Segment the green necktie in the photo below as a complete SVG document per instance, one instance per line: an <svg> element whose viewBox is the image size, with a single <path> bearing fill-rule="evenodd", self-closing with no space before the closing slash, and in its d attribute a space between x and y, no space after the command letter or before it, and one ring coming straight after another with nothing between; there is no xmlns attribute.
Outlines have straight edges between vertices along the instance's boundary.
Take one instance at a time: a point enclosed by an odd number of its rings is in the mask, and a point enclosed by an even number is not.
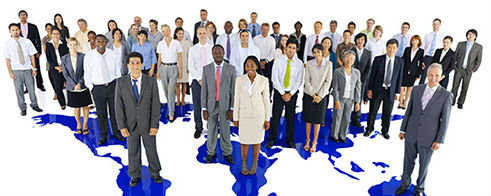
<svg viewBox="0 0 491 196"><path fill-rule="evenodd" d="M289 87L290 73L291 68L290 63L293 60L288 59L288 62L285 75L284 80L284 84L283 84L285 88L288 88Z"/></svg>

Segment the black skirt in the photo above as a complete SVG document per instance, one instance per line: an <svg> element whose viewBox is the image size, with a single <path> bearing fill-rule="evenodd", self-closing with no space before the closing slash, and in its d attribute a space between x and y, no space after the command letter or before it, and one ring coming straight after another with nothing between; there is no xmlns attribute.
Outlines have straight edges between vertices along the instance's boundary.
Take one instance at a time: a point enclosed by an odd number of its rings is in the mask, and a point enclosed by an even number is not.
<svg viewBox="0 0 491 196"><path fill-rule="evenodd" d="M416 78L418 75L404 74L403 74L402 82L401 86L407 87L411 87L414 86L414 85Z"/></svg>
<svg viewBox="0 0 491 196"><path fill-rule="evenodd" d="M316 103L312 102L314 98L309 95L304 93L303 100L303 118L305 122L316 124L320 124L324 123L325 118L327 109L327 99L328 95L324 97L321 101L322 102Z"/></svg>
<svg viewBox="0 0 491 196"><path fill-rule="evenodd" d="M67 91L68 103L67 105L70 107L77 108L87 106L91 104L92 104L91 94L90 93L89 89L86 89L86 90L79 92Z"/></svg>

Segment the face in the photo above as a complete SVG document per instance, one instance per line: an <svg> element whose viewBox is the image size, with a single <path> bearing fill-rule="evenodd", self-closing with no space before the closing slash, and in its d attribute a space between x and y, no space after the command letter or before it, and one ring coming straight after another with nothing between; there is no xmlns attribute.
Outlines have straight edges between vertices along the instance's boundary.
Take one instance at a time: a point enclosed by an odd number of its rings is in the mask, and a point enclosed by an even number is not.
<svg viewBox="0 0 491 196"><path fill-rule="evenodd" d="M215 47L212 51L212 55L214 60L217 64L221 64L223 61L224 52L222 48L220 47Z"/></svg>
<svg viewBox="0 0 491 196"><path fill-rule="evenodd" d="M141 74L141 70L143 66L143 65L140 58L136 57L131 57L133 58L130 58L127 64L127 66L129 70L132 75L139 76Z"/></svg>
<svg viewBox="0 0 491 196"><path fill-rule="evenodd" d="M409 30L409 25L405 24L401 26L401 30L402 34L406 34Z"/></svg>
<svg viewBox="0 0 491 196"><path fill-rule="evenodd" d="M135 23L138 27L141 26L142 21L140 17L134 17L134 25Z"/></svg>
<svg viewBox="0 0 491 196"><path fill-rule="evenodd" d="M202 21L208 20L207 19L207 17L208 15L206 11L200 11L200 17Z"/></svg>
<svg viewBox="0 0 491 196"><path fill-rule="evenodd" d="M318 33L322 30L322 24L318 23L315 23L314 26L314 30L317 34Z"/></svg>
<svg viewBox="0 0 491 196"><path fill-rule="evenodd" d="M116 28L116 23L114 22L110 22L108 25L108 26L111 31Z"/></svg>
<svg viewBox="0 0 491 196"><path fill-rule="evenodd" d="M58 24L61 24L62 22L62 18L60 16L56 16L55 18L55 22Z"/></svg>
<svg viewBox="0 0 491 196"><path fill-rule="evenodd" d="M356 41L356 45L358 48L362 48L364 46L365 42L365 37L361 36L363 37L358 38Z"/></svg>
<svg viewBox="0 0 491 196"><path fill-rule="evenodd" d="M214 25L209 24L206 28L208 32L208 33L213 34L215 32L215 28Z"/></svg>
<svg viewBox="0 0 491 196"><path fill-rule="evenodd" d="M247 28L247 23L245 21L241 21L240 23L239 21L239 29L243 29Z"/></svg>
<svg viewBox="0 0 491 196"><path fill-rule="evenodd" d="M325 51L326 49L326 52L328 48L329 49L330 48L332 43L331 44L331 40L327 39L326 39L321 43Z"/></svg>
<svg viewBox="0 0 491 196"><path fill-rule="evenodd" d="M139 29L140 28L136 25L133 25L131 28L131 34L134 35L138 35Z"/></svg>
<svg viewBox="0 0 491 196"><path fill-rule="evenodd" d="M58 30L54 30L53 32L52 30L52 36L53 40L57 40L57 42L60 38L60 32Z"/></svg>
<svg viewBox="0 0 491 196"><path fill-rule="evenodd" d="M69 50L72 51L76 51L77 47L77 42L75 41L69 41L67 47L68 45Z"/></svg>
<svg viewBox="0 0 491 196"><path fill-rule="evenodd" d="M241 43L246 44L248 44L249 34L248 32L242 32L240 35L240 37Z"/></svg>
<svg viewBox="0 0 491 196"><path fill-rule="evenodd" d="M85 22L81 21L77 23L79 27L80 30L85 31L87 27L87 24Z"/></svg>
<svg viewBox="0 0 491 196"><path fill-rule="evenodd" d="M250 16L252 22L254 22L255 23L257 19L257 14L251 14L251 18Z"/></svg>
<svg viewBox="0 0 491 196"><path fill-rule="evenodd" d="M49 25L45 27L46 32L49 34L51 33L53 27L50 25Z"/></svg>
<svg viewBox="0 0 491 196"><path fill-rule="evenodd" d="M274 26L273 24L273 31L275 34L279 34L280 30L280 25L275 24Z"/></svg>
<svg viewBox="0 0 491 196"><path fill-rule="evenodd" d="M331 32L335 32L337 28L337 24L335 23L330 23L330 30Z"/></svg>
<svg viewBox="0 0 491 196"><path fill-rule="evenodd" d="M183 24L183 20L181 19L177 19L175 23L176 25L176 27L181 27L182 29Z"/></svg>
<svg viewBox="0 0 491 196"><path fill-rule="evenodd" d="M437 68L432 68L428 70L427 77L428 81L428 85L433 87L434 86L439 83L442 78L441 75L440 70Z"/></svg>
<svg viewBox="0 0 491 196"><path fill-rule="evenodd" d="M91 33L92 34L88 34L88 41L91 42L95 42L96 35Z"/></svg>
<svg viewBox="0 0 491 196"><path fill-rule="evenodd" d="M116 31L114 34L114 39L117 40L121 40L122 35L121 35L120 31Z"/></svg>
<svg viewBox="0 0 491 196"><path fill-rule="evenodd" d="M323 51L316 48L314 48L313 53L314 58L317 59L321 59L323 55Z"/></svg>
<svg viewBox="0 0 491 196"><path fill-rule="evenodd" d="M476 37L477 36L473 33L469 32L467 35L467 39L470 43L471 42L475 41Z"/></svg>
<svg viewBox="0 0 491 196"><path fill-rule="evenodd" d="M436 21L433 21L432 26L434 31L438 31L441 25L441 22L437 21L439 20L434 20Z"/></svg>
<svg viewBox="0 0 491 196"><path fill-rule="evenodd" d="M450 48L452 41L449 39L444 39L443 42L443 47L446 49Z"/></svg>
<svg viewBox="0 0 491 196"><path fill-rule="evenodd" d="M15 38L18 38L20 35L20 30L18 26L12 26L9 31L10 31L11 36Z"/></svg>
<svg viewBox="0 0 491 196"><path fill-rule="evenodd" d="M166 37L168 37L170 34L170 28L168 27L162 27L161 31L162 29L162 34Z"/></svg>
<svg viewBox="0 0 491 196"><path fill-rule="evenodd" d="M393 57L397 51L398 47L397 44L393 43L395 44L389 44L386 49L387 50L387 54L389 57Z"/></svg>
<svg viewBox="0 0 491 196"><path fill-rule="evenodd" d="M280 44L285 48L286 48L286 44L288 39L287 37L282 37L280 41Z"/></svg>
<svg viewBox="0 0 491 196"><path fill-rule="evenodd" d="M346 41L350 41L351 37L351 34L348 32L344 32L343 35L343 39Z"/></svg>
<svg viewBox="0 0 491 196"><path fill-rule="evenodd" d="M146 41L147 37L147 35L146 37L143 33L138 35L139 41L140 43L144 43Z"/></svg>
<svg viewBox="0 0 491 196"><path fill-rule="evenodd" d="M378 38L381 37L382 33L378 30L374 30L373 32L373 36Z"/></svg>
<svg viewBox="0 0 491 196"><path fill-rule="evenodd" d="M355 29L355 26L351 24L348 26L348 30L352 33L354 33Z"/></svg>
<svg viewBox="0 0 491 196"><path fill-rule="evenodd" d="M297 46L295 44L291 43L287 45L286 53L289 58L293 57L297 49Z"/></svg>
<svg viewBox="0 0 491 196"><path fill-rule="evenodd" d="M151 30L156 30L157 29L157 25L154 24L156 23L151 22L150 21L149 26Z"/></svg>
<svg viewBox="0 0 491 196"><path fill-rule="evenodd" d="M344 67L348 68L352 66L353 65L355 60L355 56L352 54L350 53L343 58L343 63Z"/></svg>
<svg viewBox="0 0 491 196"><path fill-rule="evenodd" d="M411 44L411 46L416 47L418 46L419 42L419 40L417 39L412 39Z"/></svg>
<svg viewBox="0 0 491 196"><path fill-rule="evenodd" d="M254 62L253 60L249 59L246 61L245 68L246 73L250 76L252 76L256 75L257 67L257 66Z"/></svg>
<svg viewBox="0 0 491 196"><path fill-rule="evenodd" d="M26 21L28 17L27 14L28 13L22 12L19 14L19 19L24 22Z"/></svg>
<svg viewBox="0 0 491 196"><path fill-rule="evenodd" d="M367 23L367 28L371 29L372 27L373 29L374 24L375 24L373 20L368 20Z"/></svg>
<svg viewBox="0 0 491 196"><path fill-rule="evenodd" d="M106 43L106 39L103 37L100 36L96 38L96 46L98 51L105 51Z"/></svg>
<svg viewBox="0 0 491 196"><path fill-rule="evenodd" d="M266 37L268 35L269 31L269 26L263 25L261 28L261 32L264 37Z"/></svg>
<svg viewBox="0 0 491 196"><path fill-rule="evenodd" d="M180 41L184 38L184 32L181 30L176 33L177 36L177 40Z"/></svg>
<svg viewBox="0 0 491 196"><path fill-rule="evenodd" d="M226 22L228 23L225 23L224 29L226 33L226 34L230 34L232 32L233 28L233 26L231 22Z"/></svg>
<svg viewBox="0 0 491 196"><path fill-rule="evenodd" d="M302 26L303 25L297 24L296 23L294 27L296 31L301 31Z"/></svg>
<svg viewBox="0 0 491 196"><path fill-rule="evenodd" d="M202 41L206 40L207 33L205 29L203 28L199 28L197 34L198 34L198 38L201 42Z"/></svg>

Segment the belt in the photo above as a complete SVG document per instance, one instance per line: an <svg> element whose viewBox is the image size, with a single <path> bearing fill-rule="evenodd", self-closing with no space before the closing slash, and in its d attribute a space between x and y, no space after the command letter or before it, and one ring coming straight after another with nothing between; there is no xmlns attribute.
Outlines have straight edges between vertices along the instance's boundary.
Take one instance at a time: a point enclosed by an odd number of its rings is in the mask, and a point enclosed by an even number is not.
<svg viewBox="0 0 491 196"><path fill-rule="evenodd" d="M107 83L98 85L94 85L94 86L101 87L106 87L110 85L115 82L115 80L111 80L113 81Z"/></svg>
<svg viewBox="0 0 491 196"><path fill-rule="evenodd" d="M171 66L177 65L177 62L173 62L175 63L162 63L162 65Z"/></svg>
<svg viewBox="0 0 491 196"><path fill-rule="evenodd" d="M391 88L389 87L381 87L385 90L389 90Z"/></svg>

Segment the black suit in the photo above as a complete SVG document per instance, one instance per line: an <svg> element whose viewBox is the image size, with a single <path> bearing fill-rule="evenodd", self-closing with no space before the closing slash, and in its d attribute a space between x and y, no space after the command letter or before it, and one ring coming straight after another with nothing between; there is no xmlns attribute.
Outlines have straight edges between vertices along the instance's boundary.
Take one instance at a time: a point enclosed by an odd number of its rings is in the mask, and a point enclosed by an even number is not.
<svg viewBox="0 0 491 196"><path fill-rule="evenodd" d="M299 46L297 50L297 55L302 62L303 60L303 56L305 48L306 36L302 34L300 38L298 39L300 39ZM296 37L292 35L290 35L290 39L296 39ZM279 45L278 46L279 48Z"/></svg>
<svg viewBox="0 0 491 196"><path fill-rule="evenodd" d="M57 57L55 51L56 50L54 46L51 42L47 42L46 45L46 57L49 64L49 69L48 73L52 79L53 88L57 96L57 99L61 107L66 105L66 101L63 92L63 87L65 80L62 72L58 72L55 68L57 66L61 66L61 62L59 63L58 64ZM60 42L58 46L58 50L60 58L60 62L62 57L67 54L68 54L68 49L65 43Z"/></svg>
<svg viewBox="0 0 491 196"><path fill-rule="evenodd" d="M402 86L409 87L415 86L414 85L414 83L417 77L421 74L424 54L424 50L420 48L419 48L414 57L411 61L411 57L412 49L411 47L406 47L405 49L402 57L404 61L403 76L402 82Z"/></svg>
<svg viewBox="0 0 491 196"><path fill-rule="evenodd" d="M37 26L31 23L27 23L28 25L28 32L27 39L28 39L32 42L38 53L38 54L42 54L41 40ZM39 89L44 88L43 83L42 75L41 74L39 58L38 59L35 55L35 61L37 70L36 80L36 84ZM25 37L22 33L22 30L20 33L20 36ZM22 23L18 23L19 28L21 24Z"/></svg>
<svg viewBox="0 0 491 196"><path fill-rule="evenodd" d="M440 85L444 87L445 88L447 88L449 81L449 76L450 72L454 69L456 59L455 57L455 53L450 47L449 49L441 61L440 61L443 50L443 48L442 48L435 50L435 54L433 59L433 63L438 63L442 65L443 73L443 74L445 77L444 79L440 81Z"/></svg>
<svg viewBox="0 0 491 196"><path fill-rule="evenodd" d="M275 37L275 34L270 34L270 36L274 38L276 43L275 48L278 48L280 46L281 38L282 34L278 34L278 37Z"/></svg>
<svg viewBox="0 0 491 196"><path fill-rule="evenodd" d="M359 95L363 96L365 92L365 88L368 75L370 73L371 65L371 51L370 51L365 48L363 48L361 57L359 62L359 60L358 53L356 48L350 49L355 52L355 61L353 67L359 70L360 72L360 80L362 84L361 89L361 94ZM351 116L351 122L354 124L358 124L361 117L361 105L363 104L360 104L360 110L356 111L354 111L354 106L353 108L353 112Z"/></svg>

